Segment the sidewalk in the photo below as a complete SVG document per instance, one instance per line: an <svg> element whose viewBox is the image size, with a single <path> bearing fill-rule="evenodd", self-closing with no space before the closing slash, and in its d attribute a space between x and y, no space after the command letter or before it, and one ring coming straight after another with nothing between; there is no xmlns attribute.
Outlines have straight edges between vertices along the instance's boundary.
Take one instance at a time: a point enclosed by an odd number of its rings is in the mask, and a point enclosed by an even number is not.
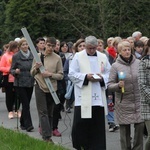
<svg viewBox="0 0 150 150"><path fill-rule="evenodd" d="M62 118L59 123L59 130L62 134L62 137L52 137L53 141L69 149L70 150L74 150L73 146L72 148L71 137L71 129L73 114L73 112L68 114L67 114L64 112L62 112ZM11 130L16 130L17 128L17 120L16 118L12 119L8 119L8 113L6 109L5 100L5 94L0 92L0 125L6 128L13 129ZM33 94L31 102L31 114L34 127L34 128L33 132L29 132L23 131L19 128L19 131L25 133L29 134L28 135L42 140L41 136L38 132L38 125L39 123L37 111L35 102L35 98L34 94ZM106 123L106 134L107 150L121 150L120 146L119 131L113 132L109 132L108 130L107 121ZM18 123L18 126L20 126L20 123Z"/></svg>

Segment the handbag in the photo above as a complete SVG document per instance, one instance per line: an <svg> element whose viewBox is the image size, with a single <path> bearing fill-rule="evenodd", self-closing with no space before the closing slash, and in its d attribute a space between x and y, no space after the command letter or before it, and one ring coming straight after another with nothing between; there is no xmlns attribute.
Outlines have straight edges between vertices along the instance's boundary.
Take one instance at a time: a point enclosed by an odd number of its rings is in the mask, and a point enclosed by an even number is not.
<svg viewBox="0 0 150 150"><path fill-rule="evenodd" d="M66 90L65 98L69 100L71 97L71 96L73 89L74 85L73 84L69 79L68 82Z"/></svg>

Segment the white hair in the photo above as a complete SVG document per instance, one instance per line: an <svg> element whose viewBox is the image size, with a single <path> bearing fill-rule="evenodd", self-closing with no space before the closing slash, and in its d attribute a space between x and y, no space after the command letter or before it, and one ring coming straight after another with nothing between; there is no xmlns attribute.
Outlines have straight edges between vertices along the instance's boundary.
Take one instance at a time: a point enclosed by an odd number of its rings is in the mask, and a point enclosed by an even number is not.
<svg viewBox="0 0 150 150"><path fill-rule="evenodd" d="M19 37L15 38L14 42L15 41L19 43L21 39Z"/></svg>
<svg viewBox="0 0 150 150"><path fill-rule="evenodd" d="M135 31L134 33L133 31L132 37L134 38L138 36L140 34L141 35L143 34L139 31Z"/></svg>
<svg viewBox="0 0 150 150"><path fill-rule="evenodd" d="M85 38L85 43L86 45L90 45L97 46L98 45L98 41L96 37L94 36L89 36Z"/></svg>

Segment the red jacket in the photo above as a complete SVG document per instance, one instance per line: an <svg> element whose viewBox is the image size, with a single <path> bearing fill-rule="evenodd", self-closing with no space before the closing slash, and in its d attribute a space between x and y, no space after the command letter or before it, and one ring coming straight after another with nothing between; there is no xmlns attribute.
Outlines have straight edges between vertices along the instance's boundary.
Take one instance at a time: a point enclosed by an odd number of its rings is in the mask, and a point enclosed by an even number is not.
<svg viewBox="0 0 150 150"><path fill-rule="evenodd" d="M109 47L107 51L108 51L109 55L115 59L117 55L116 51L114 47Z"/></svg>
<svg viewBox="0 0 150 150"><path fill-rule="evenodd" d="M8 80L8 82L14 82L14 78L13 75L10 74L10 70L12 61L12 57L14 54L14 52L8 52L8 51L4 53L1 58L0 63L0 71L3 72L3 75L9 75Z"/></svg>

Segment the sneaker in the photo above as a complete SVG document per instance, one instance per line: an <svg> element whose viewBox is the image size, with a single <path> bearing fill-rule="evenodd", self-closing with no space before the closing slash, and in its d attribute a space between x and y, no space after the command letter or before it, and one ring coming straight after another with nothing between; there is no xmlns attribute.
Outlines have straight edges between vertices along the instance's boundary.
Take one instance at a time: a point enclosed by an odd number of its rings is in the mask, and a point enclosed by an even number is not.
<svg viewBox="0 0 150 150"><path fill-rule="evenodd" d="M53 136L55 136L60 137L61 135L61 133L56 129L54 130L53 130L52 134L53 132Z"/></svg>
<svg viewBox="0 0 150 150"><path fill-rule="evenodd" d="M9 119L13 119L14 116L12 111L8 113L8 117Z"/></svg>
<svg viewBox="0 0 150 150"><path fill-rule="evenodd" d="M66 113L71 113L71 112L70 108L67 108L66 111Z"/></svg>
<svg viewBox="0 0 150 150"><path fill-rule="evenodd" d="M114 130L119 130L119 125L114 124L116 125L114 125Z"/></svg>
<svg viewBox="0 0 150 150"><path fill-rule="evenodd" d="M14 113L16 117L20 118L21 116L21 112L19 111Z"/></svg>
<svg viewBox="0 0 150 150"><path fill-rule="evenodd" d="M114 131L114 126L115 125L111 124L109 126L109 132L114 132L115 130Z"/></svg>
<svg viewBox="0 0 150 150"><path fill-rule="evenodd" d="M119 125L114 124L110 124L109 127L109 132L113 132L119 129Z"/></svg>

